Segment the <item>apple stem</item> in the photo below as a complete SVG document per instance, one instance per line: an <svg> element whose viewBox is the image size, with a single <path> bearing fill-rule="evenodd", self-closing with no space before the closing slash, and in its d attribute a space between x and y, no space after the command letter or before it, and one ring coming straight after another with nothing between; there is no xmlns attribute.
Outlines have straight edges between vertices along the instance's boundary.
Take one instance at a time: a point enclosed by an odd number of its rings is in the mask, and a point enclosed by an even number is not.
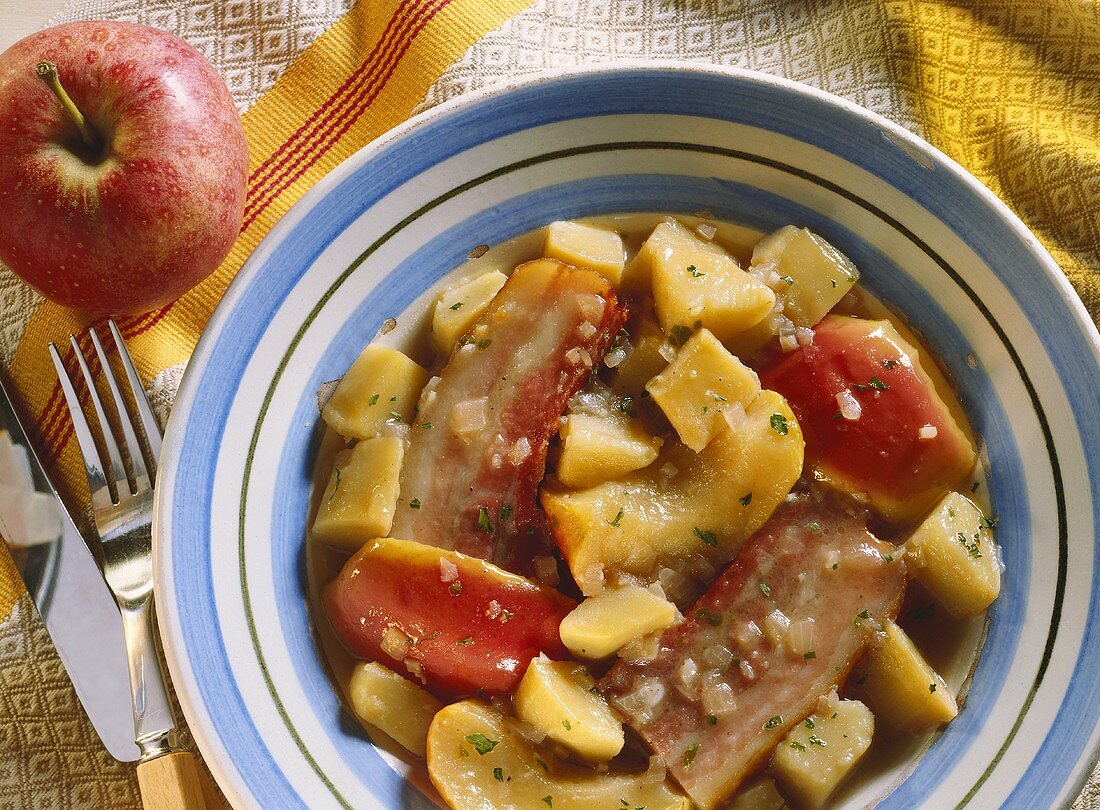
<svg viewBox="0 0 1100 810"><path fill-rule="evenodd" d="M99 144L99 139L94 131L87 122L79 109L64 89L60 81L56 65L49 61L44 60L37 63L35 69L36 75L44 81L58 99L67 114L76 126L85 144L91 149L96 149Z"/></svg>

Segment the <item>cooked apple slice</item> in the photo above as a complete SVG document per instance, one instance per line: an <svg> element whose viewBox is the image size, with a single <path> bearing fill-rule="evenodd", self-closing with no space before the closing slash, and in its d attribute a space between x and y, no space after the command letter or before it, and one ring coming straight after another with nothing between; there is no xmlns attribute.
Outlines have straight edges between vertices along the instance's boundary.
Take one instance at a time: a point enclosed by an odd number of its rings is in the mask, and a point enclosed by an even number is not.
<svg viewBox="0 0 1100 810"><path fill-rule="evenodd" d="M322 412L324 421L345 438L366 439L377 434L386 422L407 422L411 417L418 398L428 379L428 372L398 350L370 343L361 353L337 385Z"/></svg>
<svg viewBox="0 0 1100 810"><path fill-rule="evenodd" d="M444 293L434 307L431 331L433 343L442 356L448 356L459 340L470 328L490 304L493 298L507 281L507 276L497 270L493 270L459 285Z"/></svg>
<svg viewBox="0 0 1100 810"><path fill-rule="evenodd" d="M628 316L609 282L597 273L546 259L520 265L451 355L436 385L424 394L413 426L401 473L401 497L391 534L484 558L511 570L532 571L533 559L548 547L543 514L537 503L538 486L544 475L548 440L559 430L559 419L578 388L587 380Z"/></svg>
<svg viewBox="0 0 1100 810"><path fill-rule="evenodd" d="M903 521L920 515L973 470L975 451L920 363L918 351L904 339L889 322L828 315L815 329L811 343L792 352L761 374L762 384L783 394L797 415L806 437L806 457L816 478L867 503L888 520Z"/></svg>
<svg viewBox="0 0 1100 810"><path fill-rule="evenodd" d="M753 249L752 264L754 269L767 270L770 285L783 304L783 315L790 319L795 326L811 327L818 323L851 289L859 279L858 271L850 260L826 240L806 229L793 226L786 226L760 240Z"/></svg>
<svg viewBox="0 0 1100 810"><path fill-rule="evenodd" d="M377 436L359 442L350 450L337 455L337 460L325 489L312 528L311 536L316 541L351 552L361 547L365 539L382 536L389 532L396 504L403 447L402 440L396 436Z"/></svg>
<svg viewBox="0 0 1100 810"><path fill-rule="evenodd" d="M443 704L426 690L378 663L359 661L354 668L348 686L349 700L358 719L369 726L379 729L416 756L425 757L427 735L432 720Z"/></svg>
<svg viewBox="0 0 1100 810"><path fill-rule="evenodd" d="M610 774L561 763L540 751L510 728L499 710L477 700L466 700L446 707L437 714L430 728L427 745L427 763L431 780L447 804L455 810L531 810L545 807L551 810L607 810L626 807L650 810L689 810L690 803L662 778L655 778L650 774Z"/></svg>
<svg viewBox="0 0 1100 810"><path fill-rule="evenodd" d="M620 752L624 744L623 725L611 711L605 700L595 689L595 683L583 665L573 662L553 662L541 656L532 661L514 696L513 703L517 716L554 741L565 746L586 760L596 763L609 761Z"/></svg>
<svg viewBox="0 0 1100 810"><path fill-rule="evenodd" d="M560 432L561 452L557 468L557 476L566 486L583 487L590 486L619 477L645 467L654 461L663 442L662 438L649 436L641 424L624 413L610 413L598 415L571 414Z"/></svg>
<svg viewBox="0 0 1100 810"><path fill-rule="evenodd" d="M874 624L895 616L905 588L906 577L903 559L888 554L892 547L875 539L858 520L821 506L805 495L788 500L763 530L748 541L736 560L675 626L661 634L655 659L641 662L619 660L599 685L603 692L659 756L695 803L706 810L720 805L759 767L789 730L814 710L819 697L842 681L867 642Z"/></svg>
<svg viewBox="0 0 1100 810"><path fill-rule="evenodd" d="M617 287L621 283L625 264L625 256L622 237L615 231L587 224L569 221L554 221L547 226L544 254L547 258L555 259L569 265L597 271Z"/></svg>
<svg viewBox="0 0 1100 810"><path fill-rule="evenodd" d="M542 653L558 659L568 655L559 638L559 622L576 604L553 589L540 586L479 559L405 540L391 538L372 540L347 562L338 577L324 589L324 606L336 635L354 655L376 661L444 695L466 695L482 690L490 694L506 694L514 691L532 658Z"/></svg>
<svg viewBox="0 0 1100 810"><path fill-rule="evenodd" d="M703 563L702 580L735 556L742 542L765 522L800 476L804 448L798 424L783 398L774 392L762 391L739 419L709 442L699 455L676 440L666 442L657 461L637 473L581 491L543 490L542 499L556 542L582 591L589 595L600 592L604 581L624 572L654 582L662 565L690 575L692 566Z"/></svg>
<svg viewBox="0 0 1100 810"><path fill-rule="evenodd" d="M675 622L678 612L675 605L651 590L634 585L605 587L599 595L586 599L563 619L560 628L561 639L575 656L590 659L598 659L610 656L627 644L645 635L663 630Z"/></svg>

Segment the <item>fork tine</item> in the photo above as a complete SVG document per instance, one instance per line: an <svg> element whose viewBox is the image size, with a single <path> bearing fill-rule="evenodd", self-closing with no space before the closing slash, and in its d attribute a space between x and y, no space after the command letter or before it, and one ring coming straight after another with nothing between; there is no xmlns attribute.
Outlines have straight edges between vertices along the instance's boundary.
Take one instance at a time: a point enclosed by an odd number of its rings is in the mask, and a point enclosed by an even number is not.
<svg viewBox="0 0 1100 810"><path fill-rule="evenodd" d="M91 400L100 425L102 436L108 455L111 467L110 472L113 477L118 499L122 499L124 486L127 493L131 491L119 448L116 442L97 390L94 379L80 349L75 337L70 335L70 341L79 366L84 376Z"/></svg>
<svg viewBox="0 0 1100 810"><path fill-rule="evenodd" d="M107 321L124 368L131 392L134 398L147 439L152 456L151 464L154 473L160 456L162 436L157 421L135 368L125 343L114 320Z"/></svg>
<svg viewBox="0 0 1100 810"><path fill-rule="evenodd" d="M48 348L57 372L74 428L88 480L94 511L111 504L111 498L104 472L104 467L72 382L55 345L50 341Z"/></svg>
<svg viewBox="0 0 1100 810"><path fill-rule="evenodd" d="M134 478L134 489L138 494L149 488L150 478L143 457L141 446L138 442L129 408L123 398L113 371L95 328L89 328L89 334L98 357L103 374L111 393L121 426L123 437L131 462Z"/></svg>

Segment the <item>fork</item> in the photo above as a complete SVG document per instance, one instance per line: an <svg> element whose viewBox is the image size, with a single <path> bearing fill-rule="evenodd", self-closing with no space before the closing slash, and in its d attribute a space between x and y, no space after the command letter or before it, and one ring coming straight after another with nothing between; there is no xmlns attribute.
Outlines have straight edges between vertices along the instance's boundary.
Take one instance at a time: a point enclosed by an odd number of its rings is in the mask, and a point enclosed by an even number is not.
<svg viewBox="0 0 1100 810"><path fill-rule="evenodd" d="M128 661L136 742L141 753L136 770L144 808L198 810L205 806L194 758L182 745L167 693L166 674L161 668L153 622L152 517L154 480L161 441L160 431L120 332L112 319L109 326L150 452L148 467L136 434L135 417L122 393L97 331L89 328L89 335L111 397L130 465L129 475L92 373L74 335L69 339L88 392L107 457L105 465L73 384L55 344L48 345L73 423L89 484L93 517L101 551L101 570L121 614Z"/></svg>

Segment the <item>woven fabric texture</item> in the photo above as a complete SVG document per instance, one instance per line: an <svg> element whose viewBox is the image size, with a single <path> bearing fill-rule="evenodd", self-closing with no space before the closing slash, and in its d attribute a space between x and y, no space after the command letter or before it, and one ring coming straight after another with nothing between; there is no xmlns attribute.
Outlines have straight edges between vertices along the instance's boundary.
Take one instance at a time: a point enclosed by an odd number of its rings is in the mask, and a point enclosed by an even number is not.
<svg viewBox="0 0 1100 810"><path fill-rule="evenodd" d="M165 310L123 322L123 329L162 414L170 408L181 370L224 287L268 229L313 183L359 147L415 112L477 88L549 67L628 58L691 60L757 69L820 87L883 114L925 137L975 174L1023 218L1063 267L1095 321L1100 312L1100 5L1086 0L1009 0L997 4L943 0L537 0L451 0L429 14L421 0L361 2L345 15L348 0L203 0L184 4L162 0L74 0L63 19L102 17L138 21L172 30L192 42L222 71L244 116L252 154L246 225L231 255L211 279ZM129 770L107 763L73 697L40 702L43 712L19 713L5 694L8 672L24 680L52 659L43 631L24 596L0 628L0 743L6 752L0 767L0 807L137 807ZM42 346L87 325L87 319L49 304L0 271L0 359L17 379L25 411L34 417L73 503L86 499L86 488ZM31 790L35 768L73 787L64 798ZM401 12L424 24L400 41L386 25ZM408 44L392 71L364 57L377 45L380 53ZM1100 810L1100 784L1095 773L1075 809ZM72 745L61 746L51 728L71 729ZM55 696L66 692L63 673L53 680Z"/></svg>

